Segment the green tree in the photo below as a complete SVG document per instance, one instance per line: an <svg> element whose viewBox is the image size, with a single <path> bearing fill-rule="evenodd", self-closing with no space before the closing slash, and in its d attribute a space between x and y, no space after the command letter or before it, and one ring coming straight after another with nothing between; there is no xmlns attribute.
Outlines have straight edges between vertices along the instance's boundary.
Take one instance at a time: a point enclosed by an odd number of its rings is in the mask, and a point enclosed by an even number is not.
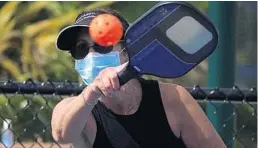
<svg viewBox="0 0 258 148"><path fill-rule="evenodd" d="M73 23L74 19L81 11L98 7L106 7L114 3L109 1L105 1L103 2L30 2L8 2L0 9L0 31L1 35L0 42L0 53L1 67L0 72L10 78L18 81L22 81L31 78L35 80L43 81L49 78L57 81L66 79L73 80L77 80L72 69L73 66L70 57L67 53L56 50L55 41L60 30L67 25Z"/></svg>

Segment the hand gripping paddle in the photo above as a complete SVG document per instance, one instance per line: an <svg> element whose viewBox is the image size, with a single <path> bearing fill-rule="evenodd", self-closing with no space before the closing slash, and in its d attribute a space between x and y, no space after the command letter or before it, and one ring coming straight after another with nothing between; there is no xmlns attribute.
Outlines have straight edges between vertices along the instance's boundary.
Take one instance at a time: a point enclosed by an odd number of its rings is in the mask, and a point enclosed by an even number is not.
<svg viewBox="0 0 258 148"><path fill-rule="evenodd" d="M133 23L128 29L125 35L126 46L129 58L129 62L126 68L119 75L120 84L122 85L138 75L146 74L164 78L176 78L184 75L196 66L211 54L216 48L218 41L218 35L216 29L213 24L205 15L188 3L180 2L160 2Z"/></svg>

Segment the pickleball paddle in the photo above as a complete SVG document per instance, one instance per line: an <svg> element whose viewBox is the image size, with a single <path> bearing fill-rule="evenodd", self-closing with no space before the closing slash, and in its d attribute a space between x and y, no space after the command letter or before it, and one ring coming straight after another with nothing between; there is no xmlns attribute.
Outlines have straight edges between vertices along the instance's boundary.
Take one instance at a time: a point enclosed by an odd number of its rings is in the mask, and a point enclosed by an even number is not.
<svg viewBox="0 0 258 148"><path fill-rule="evenodd" d="M125 36L126 47L129 58L129 62L127 66L119 75L120 84L122 85L138 75L152 75L163 78L177 78L184 75L209 56L215 49L218 43L218 34L214 25L207 16L193 6L185 2L160 2L154 6L134 22L127 30Z"/></svg>

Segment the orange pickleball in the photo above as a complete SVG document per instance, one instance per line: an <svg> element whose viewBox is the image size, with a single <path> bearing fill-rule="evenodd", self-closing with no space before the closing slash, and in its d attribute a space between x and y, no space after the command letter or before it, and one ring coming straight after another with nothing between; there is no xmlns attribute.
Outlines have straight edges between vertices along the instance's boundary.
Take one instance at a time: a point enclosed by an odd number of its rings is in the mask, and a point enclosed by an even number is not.
<svg viewBox="0 0 258 148"><path fill-rule="evenodd" d="M89 26L89 33L91 38L98 44L102 46L110 46L114 45L118 43L122 37L123 33L123 27L121 22L116 16L109 14L100 14L93 19Z"/></svg>

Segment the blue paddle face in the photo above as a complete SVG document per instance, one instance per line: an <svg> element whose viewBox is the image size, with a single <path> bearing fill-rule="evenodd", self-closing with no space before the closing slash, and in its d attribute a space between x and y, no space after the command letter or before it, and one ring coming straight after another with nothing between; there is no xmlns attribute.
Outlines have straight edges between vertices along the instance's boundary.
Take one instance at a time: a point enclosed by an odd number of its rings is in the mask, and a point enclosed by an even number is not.
<svg viewBox="0 0 258 148"><path fill-rule="evenodd" d="M217 45L218 37L216 30L212 23L200 12L192 6L181 2L163 2L155 6L147 12L140 18L127 30L125 38L129 56L130 58L130 65L141 74L148 74L160 77L173 78L179 77L187 73L212 53L215 49Z"/></svg>

